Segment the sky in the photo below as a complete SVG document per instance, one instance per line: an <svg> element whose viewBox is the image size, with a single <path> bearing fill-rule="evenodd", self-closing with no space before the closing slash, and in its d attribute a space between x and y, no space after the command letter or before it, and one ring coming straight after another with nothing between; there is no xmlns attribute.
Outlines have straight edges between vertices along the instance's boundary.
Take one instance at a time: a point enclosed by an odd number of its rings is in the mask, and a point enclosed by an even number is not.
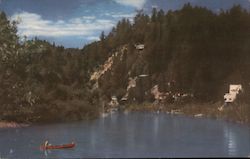
<svg viewBox="0 0 250 159"><path fill-rule="evenodd" d="M0 10L5 12L10 20L19 20L18 29L18 34L22 37L26 36L29 40L35 37L51 42L55 42L56 45L62 45L67 48L81 48L87 44L98 40L101 33L103 30L107 35L112 28L112 27L116 26L116 23L123 18L129 18L132 22L137 10L143 9L146 13L150 14L152 8L162 9L166 11L170 10L176 10L181 9L184 4L189 2L192 5L201 6L206 7L216 12L222 9L224 10L229 9L234 5L239 4L246 9L250 11L250 0L0 0Z"/></svg>

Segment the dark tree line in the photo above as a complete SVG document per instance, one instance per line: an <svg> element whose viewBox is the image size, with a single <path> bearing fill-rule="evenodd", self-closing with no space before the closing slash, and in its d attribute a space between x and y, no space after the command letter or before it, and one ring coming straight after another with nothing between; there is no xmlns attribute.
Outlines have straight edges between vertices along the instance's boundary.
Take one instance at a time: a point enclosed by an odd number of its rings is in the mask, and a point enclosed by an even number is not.
<svg viewBox="0 0 250 159"><path fill-rule="evenodd" d="M219 13L215 13L203 7L194 7L187 3L181 10L164 12L163 10L159 10L153 9L151 16L143 13L143 11L139 11L132 22L126 19L121 20L113 30L104 38L99 46L104 47L103 52L99 52L103 57L107 57L112 50L124 45L128 45L128 56L133 56L136 51L133 46L140 43L145 44L145 48L142 54L140 60L135 61L134 69L130 70L128 68L126 73L138 69L143 66L142 70L134 74L145 73L150 74L150 84L145 86L148 90L155 84L159 84L162 91L168 91L168 82L175 81L175 91L182 92L193 93L197 100L204 101L218 100L223 99L223 94L228 91L229 84L242 84L246 94L248 93L250 77L249 71L250 57L250 13L245 10L240 6L235 6L229 10L223 11ZM111 88L117 85L114 83L109 86ZM124 65L128 65L129 61L126 61ZM117 69L121 62L118 62ZM127 78L125 73L123 78Z"/></svg>
<svg viewBox="0 0 250 159"><path fill-rule="evenodd" d="M108 35L100 34L100 40L85 46L81 49L66 49L61 46L56 46L44 41L36 39L21 41L17 35L16 22L10 22L4 13L0 13L0 119L32 122L43 121L54 121L75 120L96 117L100 108L100 99L109 98L114 94L121 98L125 93L129 77L134 77L143 74L149 74L148 80L142 82L143 90L133 90L132 97L143 96L140 100L151 99L143 95L144 91L148 91L157 83L162 91L169 91L168 83L175 80L174 91L178 92L193 93L198 101L219 101L228 90L229 83L242 84L247 96L250 79L250 14L239 6L235 6L229 10L215 13L205 8L192 6L187 3L181 10L164 12L165 11L153 9L151 17L140 10L132 22L127 19L121 19ZM127 46L122 60L116 56L112 69L100 79L100 88L93 92L89 81L90 75L112 55L116 52L120 52L123 46ZM135 48L134 44L145 44L145 49L139 53Z"/></svg>
<svg viewBox="0 0 250 159"><path fill-rule="evenodd" d="M90 119L98 115L98 103L92 98L86 85L86 84L89 79L89 74L85 59L79 49L65 49L61 46L56 46L44 41L37 39L21 41L16 33L17 31L16 22L10 22L7 18L3 11L0 15L0 120L6 120L24 122L57 121L62 121L86 119Z"/></svg>

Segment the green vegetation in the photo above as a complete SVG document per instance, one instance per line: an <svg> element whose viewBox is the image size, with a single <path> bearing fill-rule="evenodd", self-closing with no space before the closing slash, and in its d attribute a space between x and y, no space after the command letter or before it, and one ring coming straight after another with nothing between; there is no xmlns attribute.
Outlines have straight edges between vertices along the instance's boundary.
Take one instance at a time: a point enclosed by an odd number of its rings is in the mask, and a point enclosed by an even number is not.
<svg viewBox="0 0 250 159"><path fill-rule="evenodd" d="M220 12L216 14L206 8L196 7L186 4L181 10L164 12L154 9L151 17L145 14L140 10L132 23L125 19L119 22L109 35L105 37L102 43L106 45L106 48L117 48L118 54L111 70L106 73L99 81L100 96L103 98L108 98L112 95L116 95L120 101L121 97L119 92L125 92L129 77L133 78L142 74L147 74L148 77L137 79L137 86L129 91L128 102L128 110L151 110L158 109L149 104L146 107L143 103L152 103L154 100L150 92L153 86L158 85L161 92L171 92L170 96L178 93L194 95L192 99L178 103L174 103L172 99L164 103L165 107L170 110L185 106L184 113L188 114L203 113L213 117L219 116L240 121L248 121L250 118L250 113L242 113L247 111L235 112L229 108L249 110L250 82L250 44L250 13L243 9L239 6L235 6L229 10ZM223 95L228 92L229 84L242 84L245 93L238 99L240 103L234 105L222 112L217 110L223 103ZM145 44L145 49L142 51L135 50L134 44ZM124 45L127 49L124 56L118 48ZM168 86L173 80L175 85Z"/></svg>
<svg viewBox="0 0 250 159"><path fill-rule="evenodd" d="M61 46L55 46L47 42L36 39L30 40L20 40L17 34L17 22L10 22L4 13L0 13L0 120L23 122L66 121L86 119L90 119L98 116L103 101L108 102L112 95L116 95L120 101L126 92L129 77L133 78L142 74L149 75L144 78L139 78L136 87L130 90L128 98L128 104L138 104L135 109L140 110L139 105L144 102L149 103L148 109L154 109L150 105L154 100L149 90L155 85L159 85L160 92L183 93L193 94L193 102L202 104L195 106L191 103L184 103L186 113L194 112L201 107L205 110L208 105L203 103L223 101L223 96L228 90L229 84L242 84L244 92L241 98L242 103L224 111L221 115L233 117L233 109L237 109L236 112L249 112L250 78L250 13L237 6L227 11L222 11L216 14L206 8L196 7L186 4L181 10L164 12L153 9L151 17L140 11L135 17L133 23L126 19L122 19L112 30L108 35L101 33L99 41L87 45L82 49L66 49ZM99 87L93 91L93 83L89 81L91 74L111 56L118 53L114 58L114 62L111 69L106 72L98 81ZM242 115L238 114L238 118L243 121L249 121L250 113ZM135 49L134 44L145 44L145 49L141 51ZM174 86L168 87L171 81L175 82ZM215 108L212 114L220 113ZM171 104L167 102L165 106L171 108Z"/></svg>
<svg viewBox="0 0 250 159"><path fill-rule="evenodd" d="M195 95L196 100L203 102L216 101L221 99L224 93L228 91L228 85L234 83L243 85L245 91L249 96L250 64L250 34L249 30L250 26L250 14L239 6L234 7L228 11L223 11L218 15L204 8L196 7L186 4L181 10L164 13L162 10L158 11L154 9L151 17L140 12L136 15L134 25L125 19L118 23L117 27L104 39L111 48L116 48L121 45L128 44L128 52L122 63L118 62L114 66L114 72L117 72L109 79L116 81L115 78L119 78L121 72L116 70L123 70L123 75L126 80L129 72L131 77L137 76L141 74L149 74L148 82L143 83L144 90L148 90L158 83L161 91L166 91L190 93ZM138 51L132 46L137 43L145 44L145 48L139 56ZM168 87L169 81L175 81L175 86L171 91ZM109 88L104 89L114 88L115 83L112 83ZM119 85L114 89L118 89Z"/></svg>
<svg viewBox="0 0 250 159"><path fill-rule="evenodd" d="M1 12L0 17L0 48L1 52L0 57L0 115L1 120L24 122L57 121L63 121L85 119L90 119L98 115L98 106L92 98L84 82L88 81L88 75L86 66L84 64L83 54L79 50L73 49L65 49L62 47L55 47L47 42L36 39L32 40L26 40L21 42L16 34L16 22L12 23L8 21L5 14Z"/></svg>

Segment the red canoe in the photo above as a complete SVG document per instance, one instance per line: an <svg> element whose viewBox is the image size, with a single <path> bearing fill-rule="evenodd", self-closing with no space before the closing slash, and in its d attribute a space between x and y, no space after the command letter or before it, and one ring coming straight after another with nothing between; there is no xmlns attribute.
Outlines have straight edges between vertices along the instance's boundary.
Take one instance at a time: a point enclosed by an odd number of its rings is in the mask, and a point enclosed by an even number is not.
<svg viewBox="0 0 250 159"><path fill-rule="evenodd" d="M44 150L51 149L59 149L74 148L75 147L75 143L70 143L70 144L56 145L50 145L46 146L42 145L41 144L40 149Z"/></svg>

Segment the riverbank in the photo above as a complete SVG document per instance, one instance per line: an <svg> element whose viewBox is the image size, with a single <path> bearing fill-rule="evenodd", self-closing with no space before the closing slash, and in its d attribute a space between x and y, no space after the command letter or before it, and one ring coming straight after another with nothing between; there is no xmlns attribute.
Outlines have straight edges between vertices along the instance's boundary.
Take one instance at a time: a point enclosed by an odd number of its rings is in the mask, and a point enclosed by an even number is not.
<svg viewBox="0 0 250 159"><path fill-rule="evenodd" d="M246 104L233 104L226 106L222 110L218 109L224 104L220 102L216 102L214 103L199 103L177 104L161 104L149 103L135 104L125 105L122 110L125 112L129 112L134 111L140 112L144 111L160 113L158 112L164 112L168 114L181 115L189 116L197 118L206 117L206 118L221 119L228 121L233 122L248 124L250 125L250 106ZM27 127L31 125L26 123L21 123L13 121L0 121L0 128L14 128Z"/></svg>
<svg viewBox="0 0 250 159"><path fill-rule="evenodd" d="M151 103L135 104L128 105L126 106L124 111L141 111L160 112L164 112L170 114L182 114L187 116L198 117L196 118L203 117L218 119L223 119L227 121L241 123L250 124L250 106L246 104L233 104L226 106L222 110L218 109L224 104L220 102L216 102L214 103L199 103L177 104L155 104Z"/></svg>
<svg viewBox="0 0 250 159"><path fill-rule="evenodd" d="M1 121L0 122L0 128L14 128L27 127L30 125L28 124L14 122L2 121Z"/></svg>

